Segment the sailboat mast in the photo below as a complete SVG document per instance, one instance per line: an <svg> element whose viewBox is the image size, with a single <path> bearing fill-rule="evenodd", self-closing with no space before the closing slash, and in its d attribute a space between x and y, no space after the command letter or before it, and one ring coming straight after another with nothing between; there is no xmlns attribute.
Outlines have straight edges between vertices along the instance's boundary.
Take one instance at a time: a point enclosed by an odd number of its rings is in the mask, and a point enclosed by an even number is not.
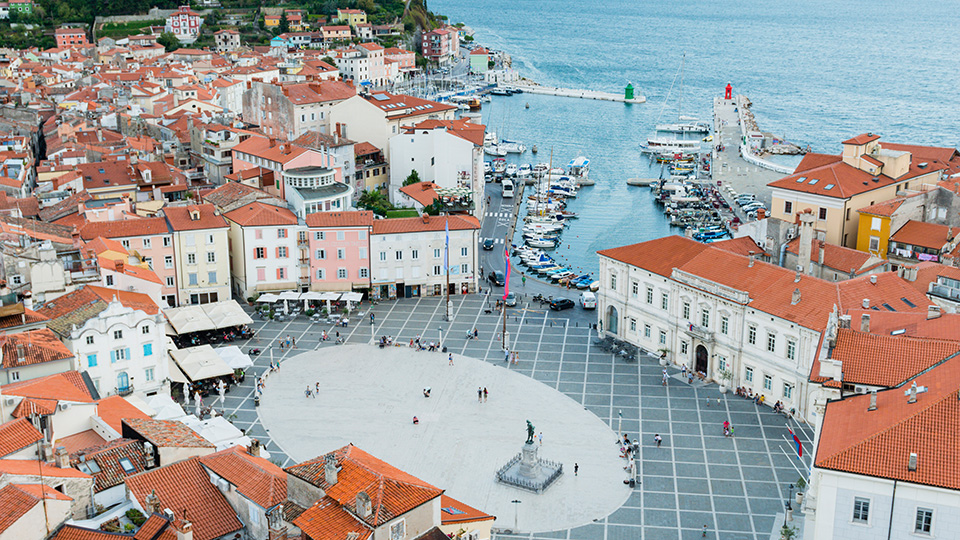
<svg viewBox="0 0 960 540"><path fill-rule="evenodd" d="M680 77L680 81L678 93L678 123L682 114L682 91L683 85L684 69L685 53L681 56Z"/></svg>

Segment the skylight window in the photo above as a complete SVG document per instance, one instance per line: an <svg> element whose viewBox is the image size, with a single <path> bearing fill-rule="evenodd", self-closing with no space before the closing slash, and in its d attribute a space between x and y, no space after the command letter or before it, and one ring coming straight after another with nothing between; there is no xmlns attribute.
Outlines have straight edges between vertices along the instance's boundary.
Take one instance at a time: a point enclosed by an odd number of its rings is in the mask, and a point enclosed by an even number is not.
<svg viewBox="0 0 960 540"><path fill-rule="evenodd" d="M824 188L824 190L831 190L834 186L834 184L827 184Z"/></svg>
<svg viewBox="0 0 960 540"><path fill-rule="evenodd" d="M916 308L917 307L915 304L905 297L902 297L901 300L907 305L912 308Z"/></svg>
<svg viewBox="0 0 960 540"><path fill-rule="evenodd" d="M896 311L894 308L887 303L882 303L882 306L888 310L892 312Z"/></svg>
<svg viewBox="0 0 960 540"><path fill-rule="evenodd" d="M805 180L806 182L807 177L803 176L801 176L795 181L798 183L803 183Z"/></svg>
<svg viewBox="0 0 960 540"><path fill-rule="evenodd" d="M814 178L809 181L809 185L814 185L818 183L819 181L819 179Z"/></svg>
<svg viewBox="0 0 960 540"><path fill-rule="evenodd" d="M77 468L83 472L87 474L96 474L102 471L95 460L89 460L84 462L78 463Z"/></svg>
<svg viewBox="0 0 960 540"><path fill-rule="evenodd" d="M136 472L136 469L132 463L129 458L120 458L119 462L124 471L128 474L132 474L132 473Z"/></svg>

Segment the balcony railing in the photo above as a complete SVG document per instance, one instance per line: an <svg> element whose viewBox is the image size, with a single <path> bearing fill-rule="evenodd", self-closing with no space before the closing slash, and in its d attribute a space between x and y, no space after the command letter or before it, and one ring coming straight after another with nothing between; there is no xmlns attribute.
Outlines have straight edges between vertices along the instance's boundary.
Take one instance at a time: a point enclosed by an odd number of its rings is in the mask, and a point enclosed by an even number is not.
<svg viewBox="0 0 960 540"><path fill-rule="evenodd" d="M701 326L694 324L690 323L688 326L688 332L689 334L706 342L710 342L714 340L714 332L707 329Z"/></svg>
<svg viewBox="0 0 960 540"><path fill-rule="evenodd" d="M134 386L132 385L127 385L129 386L121 387L117 388L117 395L122 396L120 397L127 396L131 394L132 394L134 390Z"/></svg>
<svg viewBox="0 0 960 540"><path fill-rule="evenodd" d="M933 295L952 300L953 301L960 302L960 290L954 288L936 284L931 284L930 287L929 293Z"/></svg>

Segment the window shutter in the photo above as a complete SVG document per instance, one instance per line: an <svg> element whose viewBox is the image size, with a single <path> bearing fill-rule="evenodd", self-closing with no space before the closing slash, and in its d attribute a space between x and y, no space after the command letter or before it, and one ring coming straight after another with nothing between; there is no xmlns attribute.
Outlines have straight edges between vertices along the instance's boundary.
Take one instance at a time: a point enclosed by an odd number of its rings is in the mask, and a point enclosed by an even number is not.
<svg viewBox="0 0 960 540"><path fill-rule="evenodd" d="M279 258L280 258L280 246L276 247L276 257Z"/></svg>
<svg viewBox="0 0 960 540"><path fill-rule="evenodd" d="M126 348L125 351L125 359L127 360L131 360L132 358L131 353L129 348Z"/></svg>
<svg viewBox="0 0 960 540"><path fill-rule="evenodd" d="M279 267L277 270L277 279L282 279L282 271Z"/></svg>
<svg viewBox="0 0 960 540"><path fill-rule="evenodd" d="M111 363L115 363L117 361L116 356L116 351L112 350L111 349L110 354Z"/></svg>

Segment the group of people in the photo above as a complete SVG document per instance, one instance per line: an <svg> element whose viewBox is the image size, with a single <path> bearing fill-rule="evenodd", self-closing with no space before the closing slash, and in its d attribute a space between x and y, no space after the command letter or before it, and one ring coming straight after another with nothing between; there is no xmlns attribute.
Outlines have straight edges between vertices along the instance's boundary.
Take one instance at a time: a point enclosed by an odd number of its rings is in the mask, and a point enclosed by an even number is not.
<svg viewBox="0 0 960 540"><path fill-rule="evenodd" d="M519 360L519 351L511 351L506 349L504 350L505 356L505 362L509 364L518 364Z"/></svg>
<svg viewBox="0 0 960 540"><path fill-rule="evenodd" d="M734 428L730 422L728 421L724 421L723 424L723 433L725 437L732 437L734 433Z"/></svg>
<svg viewBox="0 0 960 540"><path fill-rule="evenodd" d="M285 349L283 348L289 349L291 348L296 349L296 344L295 337L293 337L288 334L285 339L281 338L279 340L279 347L281 351Z"/></svg>
<svg viewBox="0 0 960 540"><path fill-rule="evenodd" d="M312 397L315 399L318 396L320 388L319 382L316 382L313 388L308 384L305 391L305 397L309 398Z"/></svg>
<svg viewBox="0 0 960 540"><path fill-rule="evenodd" d="M704 371L698 371L691 369L687 369L686 365L681 366L681 373L683 378L687 379L688 383L692 383L695 377L701 381L706 381L707 375Z"/></svg>
<svg viewBox="0 0 960 540"><path fill-rule="evenodd" d="M737 395L752 400L756 405L761 405L765 403L765 396L759 393L754 393L752 390L745 387L737 387L735 394ZM777 412L781 412L783 409L783 405L778 401L776 406L774 408Z"/></svg>

